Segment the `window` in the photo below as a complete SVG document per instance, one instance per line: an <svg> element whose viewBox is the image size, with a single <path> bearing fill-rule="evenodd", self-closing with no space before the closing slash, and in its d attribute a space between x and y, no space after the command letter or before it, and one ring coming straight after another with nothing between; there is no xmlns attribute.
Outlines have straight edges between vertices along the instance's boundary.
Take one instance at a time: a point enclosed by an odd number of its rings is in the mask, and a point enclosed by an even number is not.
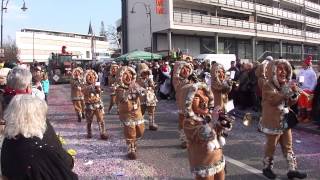
<svg viewBox="0 0 320 180"><path fill-rule="evenodd" d="M86 51L86 58L90 58L90 51Z"/></svg>

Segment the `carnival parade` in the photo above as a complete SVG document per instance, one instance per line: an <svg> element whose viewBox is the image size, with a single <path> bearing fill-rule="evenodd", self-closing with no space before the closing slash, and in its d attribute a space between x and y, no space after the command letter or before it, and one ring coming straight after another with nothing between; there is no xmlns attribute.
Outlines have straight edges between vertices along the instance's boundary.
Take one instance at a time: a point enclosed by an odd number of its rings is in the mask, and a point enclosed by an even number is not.
<svg viewBox="0 0 320 180"><path fill-rule="evenodd" d="M0 180L142 180L146 179L167 180L293 180L299 179L320 180L320 0L128 0L82 1L45 0L41 1L19 1L1 0L0 57Z"/></svg>

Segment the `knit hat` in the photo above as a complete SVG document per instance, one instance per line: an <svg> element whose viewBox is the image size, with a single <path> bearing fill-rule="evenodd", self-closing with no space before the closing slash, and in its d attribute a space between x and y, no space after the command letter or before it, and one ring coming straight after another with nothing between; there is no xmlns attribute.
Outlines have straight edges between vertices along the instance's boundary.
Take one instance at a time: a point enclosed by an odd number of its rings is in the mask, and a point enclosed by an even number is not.
<svg viewBox="0 0 320 180"><path fill-rule="evenodd" d="M312 63L312 56L311 55L307 56L308 57L304 60L304 64L308 65L309 67Z"/></svg>

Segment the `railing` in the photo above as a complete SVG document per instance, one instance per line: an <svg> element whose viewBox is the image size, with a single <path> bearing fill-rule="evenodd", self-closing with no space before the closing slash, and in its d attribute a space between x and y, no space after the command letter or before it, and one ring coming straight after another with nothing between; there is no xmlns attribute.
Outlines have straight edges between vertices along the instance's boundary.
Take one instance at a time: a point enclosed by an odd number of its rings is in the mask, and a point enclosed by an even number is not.
<svg viewBox="0 0 320 180"><path fill-rule="evenodd" d="M254 10L254 4L250 2L248 2L237 0L210 0L211 3L215 3L222 4L230 6L232 6L236 7L250 10ZM193 1L197 1L195 0L190 0Z"/></svg>
<svg viewBox="0 0 320 180"><path fill-rule="evenodd" d="M212 25L225 26L239 28L246 29L250 29L255 30L254 23L242 20L238 20L227 18L223 18L212 16L204 15L192 14L188 13L174 12L174 17L173 17L175 22L186 23L195 24Z"/></svg>
<svg viewBox="0 0 320 180"><path fill-rule="evenodd" d="M294 29L281 27L280 26L264 24L260 23L257 23L257 30L259 31L263 31L275 33L279 33L284 34L296 36L302 36L303 34L301 30Z"/></svg>
<svg viewBox="0 0 320 180"><path fill-rule="evenodd" d="M311 9L315 10L316 11L320 11L320 5L309 1L305 1L305 7Z"/></svg>
<svg viewBox="0 0 320 180"><path fill-rule="evenodd" d="M250 11L254 11L254 8L258 13L262 13L272 15L276 17L278 17L296 21L303 22L304 22L304 17L306 17L308 23L314 24L320 26L320 20L300 14L273 7L268 6L260 4L253 5L255 3L238 0L186 0L188 1L201 3L212 4L219 4L243 9L244 10ZM286 0L289 2L295 3L301 5L305 2L306 6L312 8L316 10L320 10L320 5L308 1L300 0Z"/></svg>
<svg viewBox="0 0 320 180"><path fill-rule="evenodd" d="M284 1L293 3L294 4L303 5L304 4L304 0L284 0Z"/></svg>
<svg viewBox="0 0 320 180"><path fill-rule="evenodd" d="M304 33L303 31L298 29L288 28L277 25L272 25L260 23L255 23L243 20L239 20L228 18L217 17L213 16L205 15L194 14L178 12L174 12L174 22L183 23L194 24L209 25L213 25L231 27L237 28L254 30L266 32L277 33L288 35L297 36L302 38L305 37L309 38L320 39L320 35L319 33L309 32Z"/></svg>
<svg viewBox="0 0 320 180"><path fill-rule="evenodd" d="M317 39L320 39L320 34L319 33L309 32L307 30L306 35L306 37Z"/></svg>
<svg viewBox="0 0 320 180"><path fill-rule="evenodd" d="M315 25L320 26L320 20L315 18L307 17L306 18L306 23L310 24L314 24Z"/></svg>

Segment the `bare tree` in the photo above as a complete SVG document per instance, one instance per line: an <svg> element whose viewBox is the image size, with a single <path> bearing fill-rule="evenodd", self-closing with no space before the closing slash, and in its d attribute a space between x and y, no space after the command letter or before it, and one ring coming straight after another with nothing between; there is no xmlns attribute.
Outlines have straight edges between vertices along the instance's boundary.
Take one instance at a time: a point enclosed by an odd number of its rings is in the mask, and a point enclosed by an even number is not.
<svg viewBox="0 0 320 180"><path fill-rule="evenodd" d="M118 32L117 31L115 26L109 25L106 32L107 38L110 42L110 43L114 45L118 48L120 48L120 36Z"/></svg>
<svg viewBox="0 0 320 180"><path fill-rule="evenodd" d="M19 50L17 46L16 45L15 41L13 40L9 37L8 36L8 40L3 44L4 52L4 56L3 60L6 62L12 62L10 63L16 62L19 58Z"/></svg>

